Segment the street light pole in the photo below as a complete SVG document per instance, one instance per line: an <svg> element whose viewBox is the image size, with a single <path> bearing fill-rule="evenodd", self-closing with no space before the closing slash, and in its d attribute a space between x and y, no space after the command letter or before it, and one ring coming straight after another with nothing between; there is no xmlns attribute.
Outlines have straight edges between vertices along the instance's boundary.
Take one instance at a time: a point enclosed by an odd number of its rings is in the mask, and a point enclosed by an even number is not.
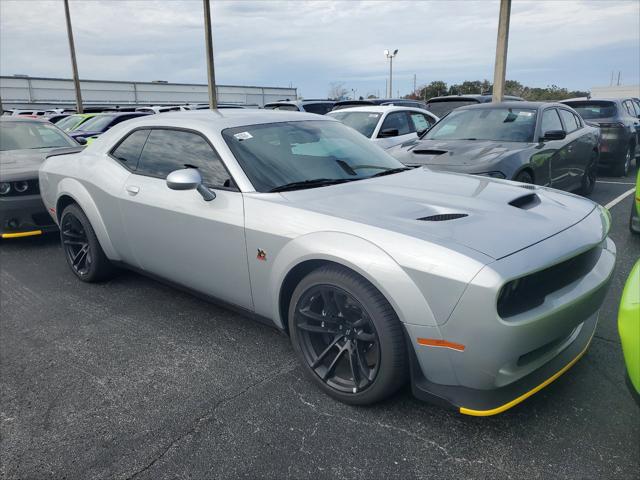
<svg viewBox="0 0 640 480"><path fill-rule="evenodd" d="M384 51L386 57L390 60L389 81L388 98L392 98L392 68L393 58L397 55L398 51L398 49L397 49L392 52L391 53L389 49Z"/></svg>
<svg viewBox="0 0 640 480"><path fill-rule="evenodd" d="M217 109L217 96L215 78L213 52L213 46L211 24L211 19L210 4L209 0L203 0L204 11L206 52L207 58L208 87L209 99L209 108L213 110Z"/></svg>
<svg viewBox="0 0 640 480"><path fill-rule="evenodd" d="M75 50L73 35L70 16L68 0L64 0L64 4L67 30L69 45L72 67L72 71L76 100L76 107L77 113L83 113L83 109L81 91L78 73Z"/></svg>
<svg viewBox="0 0 640 480"><path fill-rule="evenodd" d="M511 0L501 0L500 5L499 20L496 51L494 74L494 82L492 96L492 102L501 102L504 97L504 88L506 76L506 66L508 43L510 16L511 4Z"/></svg>

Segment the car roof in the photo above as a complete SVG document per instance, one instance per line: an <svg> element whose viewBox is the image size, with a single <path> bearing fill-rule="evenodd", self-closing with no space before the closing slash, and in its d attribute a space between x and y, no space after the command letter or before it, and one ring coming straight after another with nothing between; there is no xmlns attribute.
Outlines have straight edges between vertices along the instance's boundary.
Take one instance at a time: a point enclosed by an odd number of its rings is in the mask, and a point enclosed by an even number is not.
<svg viewBox="0 0 640 480"><path fill-rule="evenodd" d="M461 100L476 100L480 102L484 103L492 99L492 95L482 94L463 94L459 95L450 95L434 97L430 98L426 103L435 102L443 102ZM504 98L509 100L522 101L523 99L517 96L505 95Z"/></svg>
<svg viewBox="0 0 640 480"><path fill-rule="evenodd" d="M529 101L507 101L505 102L491 103L493 102L485 103L480 103L462 106L457 108L456 110L478 109L489 109L498 107L505 108L534 109L539 109L544 107L553 106L568 107L558 102Z"/></svg>
<svg viewBox="0 0 640 480"><path fill-rule="evenodd" d="M343 108L329 113L352 112L359 112L382 113L395 111L402 110L409 110L419 112L428 112L424 109L422 109L415 107L406 106L386 105L372 105L368 106L355 106L347 108Z"/></svg>
<svg viewBox="0 0 640 480"><path fill-rule="evenodd" d="M0 121L5 122L22 122L43 123L51 123L45 118L37 118L21 116L0 116Z"/></svg>
<svg viewBox="0 0 640 480"><path fill-rule="evenodd" d="M599 97L589 97L591 98L583 97L577 97L575 98L567 99L559 101L562 103L569 102L595 102L599 101L616 102L620 102L626 100L631 100L633 97L623 98Z"/></svg>

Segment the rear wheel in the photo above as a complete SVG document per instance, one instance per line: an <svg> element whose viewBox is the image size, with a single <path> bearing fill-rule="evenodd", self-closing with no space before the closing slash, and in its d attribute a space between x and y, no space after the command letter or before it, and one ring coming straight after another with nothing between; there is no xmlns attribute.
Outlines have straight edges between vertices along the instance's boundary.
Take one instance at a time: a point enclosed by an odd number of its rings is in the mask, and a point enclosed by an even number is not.
<svg viewBox="0 0 640 480"><path fill-rule="evenodd" d="M405 381L408 371L406 348L401 324L392 308L379 291L363 278L348 270L334 266L326 266L313 271L302 280L293 293L289 310L289 326L292 344L308 375L322 390L342 402L361 405L375 403L393 394Z"/></svg>
<svg viewBox="0 0 640 480"><path fill-rule="evenodd" d="M593 191L595 187L597 178L597 174L598 154L594 152L591 159L589 163L586 167L582 178L581 185L578 191L579 194L586 196L590 195Z"/></svg>
<svg viewBox="0 0 640 480"><path fill-rule="evenodd" d="M64 209L60 222L60 230L61 240L67 261L73 273L81 280L87 282L96 282L110 278L114 272L114 268L104 253L88 219L80 207L74 203Z"/></svg>
<svg viewBox="0 0 640 480"><path fill-rule="evenodd" d="M613 174L616 176L627 176L630 170L633 153L633 146L630 144L628 147L624 156L620 163L616 164L613 169Z"/></svg>
<svg viewBox="0 0 640 480"><path fill-rule="evenodd" d="M638 213L636 204L633 201L630 217L629 224L629 228L631 232L636 234L640 234L640 217Z"/></svg>
<svg viewBox="0 0 640 480"><path fill-rule="evenodd" d="M531 173L525 170L517 174L513 181L515 181L523 183L532 184L534 183L533 180Z"/></svg>

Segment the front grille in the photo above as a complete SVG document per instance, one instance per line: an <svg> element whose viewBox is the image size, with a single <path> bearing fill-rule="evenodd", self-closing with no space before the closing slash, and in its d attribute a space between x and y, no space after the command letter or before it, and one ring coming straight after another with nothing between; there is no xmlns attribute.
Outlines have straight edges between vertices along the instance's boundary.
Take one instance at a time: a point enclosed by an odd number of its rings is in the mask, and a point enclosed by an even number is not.
<svg viewBox="0 0 640 480"><path fill-rule="evenodd" d="M588 274L599 260L602 251L601 247L597 246L570 259L530 275L513 280L503 286L498 297L497 309L500 318L508 318L530 310L544 303L546 296L574 282Z"/></svg>

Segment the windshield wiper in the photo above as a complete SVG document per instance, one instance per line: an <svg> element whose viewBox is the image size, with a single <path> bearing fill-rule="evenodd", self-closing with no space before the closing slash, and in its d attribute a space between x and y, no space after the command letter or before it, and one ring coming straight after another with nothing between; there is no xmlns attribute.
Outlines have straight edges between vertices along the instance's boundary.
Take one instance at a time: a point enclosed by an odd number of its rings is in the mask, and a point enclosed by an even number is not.
<svg viewBox="0 0 640 480"><path fill-rule="evenodd" d="M412 168L408 167L400 167L396 168L391 168L375 174L369 177L370 178L379 177L392 174L399 173L403 171L409 170Z"/></svg>
<svg viewBox="0 0 640 480"><path fill-rule="evenodd" d="M313 179L295 182L288 183L271 189L269 192L280 192L284 191L319 187L343 183L355 180L357 179L340 179L320 178L317 179Z"/></svg>

